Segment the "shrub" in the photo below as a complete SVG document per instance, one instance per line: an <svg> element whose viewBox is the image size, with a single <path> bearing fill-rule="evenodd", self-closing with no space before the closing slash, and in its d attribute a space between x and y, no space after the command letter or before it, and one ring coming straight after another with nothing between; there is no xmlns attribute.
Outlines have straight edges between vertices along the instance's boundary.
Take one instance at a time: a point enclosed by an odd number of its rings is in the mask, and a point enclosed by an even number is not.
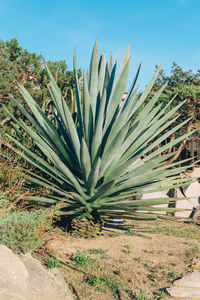
<svg viewBox="0 0 200 300"><path fill-rule="evenodd" d="M157 219L156 208L151 206L172 202L177 199L152 199L142 200L140 195L146 193L169 189L187 182L192 179L180 178L179 174L187 168L178 166L180 162L162 166L174 153L167 153L168 149L179 143L194 132L188 133L164 145L161 143L178 130L191 119L189 119L171 129L166 132L167 128L176 121L177 116L172 118L184 102L168 111L172 100L164 106L158 103L158 99L167 84L154 94L149 102L145 102L158 76L161 66L156 71L143 93L139 93L135 85L139 72L139 68L123 104L122 99L127 81L130 62L130 52L129 47L126 52L116 75L116 61L110 56L107 63L104 52L98 58L97 44L95 44L92 54L89 72L83 75L83 81L80 85L77 74L76 59L74 55L74 73L76 93L76 108L71 112L57 85L57 84L46 64L45 66L50 79L49 90L52 100L53 119L49 119L24 87L19 83L19 89L31 113L12 97L12 99L18 108L33 125L34 129L21 120L17 119L5 108L8 113L19 126L33 139L41 154L31 151L15 138L9 137L15 145L12 149L29 163L42 171L51 180L33 173L25 177L29 181L49 189L51 193L45 197L35 196L27 196L23 198L28 201L35 201L52 205L62 201L66 205L61 211L62 215L73 218L82 217L98 219L118 216L129 219ZM158 211L172 209L159 207Z"/></svg>
<svg viewBox="0 0 200 300"><path fill-rule="evenodd" d="M47 210L43 210L42 209L35 211L30 211L24 210L12 211L0 213L0 244L3 244L10 248L17 253L23 253L32 252L36 248L42 244L43 242L41 234L45 228L45 224L50 220L51 216L50 212Z"/></svg>

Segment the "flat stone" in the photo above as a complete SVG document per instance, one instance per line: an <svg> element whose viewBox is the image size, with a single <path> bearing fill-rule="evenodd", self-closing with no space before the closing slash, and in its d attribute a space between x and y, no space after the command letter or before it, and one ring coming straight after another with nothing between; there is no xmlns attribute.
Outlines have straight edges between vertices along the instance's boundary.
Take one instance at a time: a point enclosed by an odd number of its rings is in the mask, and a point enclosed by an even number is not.
<svg viewBox="0 0 200 300"><path fill-rule="evenodd" d="M200 292L200 273L199 271L195 271L190 274L186 275L182 278L175 281L174 280L173 286L179 287L192 288L199 289L199 294Z"/></svg>
<svg viewBox="0 0 200 300"><path fill-rule="evenodd" d="M166 289L170 296L173 297L181 299L186 298L187 300L191 300L200 299L200 290L198 289L193 288L179 287L171 287Z"/></svg>

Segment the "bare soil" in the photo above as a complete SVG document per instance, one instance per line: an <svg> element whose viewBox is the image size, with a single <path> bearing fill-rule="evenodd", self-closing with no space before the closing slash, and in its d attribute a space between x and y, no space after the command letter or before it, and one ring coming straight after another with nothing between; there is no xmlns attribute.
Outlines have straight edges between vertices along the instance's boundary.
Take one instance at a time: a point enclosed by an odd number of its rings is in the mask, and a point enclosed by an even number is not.
<svg viewBox="0 0 200 300"><path fill-rule="evenodd" d="M200 226L193 223L185 223L182 221L168 221L134 221L132 230L123 231L112 229L104 229L101 236L89 239L72 237L67 235L58 229L46 232L45 235L46 244L44 249L39 249L36 255L43 263L48 261L49 256L64 264L59 269L73 290L76 299L98 299L102 300L123 299L136 299L140 300L159 299L165 299L167 295L164 288L171 286L174 280L195 269L200 269Z"/></svg>

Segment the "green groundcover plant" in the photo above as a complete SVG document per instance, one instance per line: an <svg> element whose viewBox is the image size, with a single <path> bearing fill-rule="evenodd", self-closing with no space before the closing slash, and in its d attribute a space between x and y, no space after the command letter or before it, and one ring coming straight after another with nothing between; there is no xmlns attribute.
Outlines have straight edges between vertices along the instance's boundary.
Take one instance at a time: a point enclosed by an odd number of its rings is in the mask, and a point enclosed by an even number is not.
<svg viewBox="0 0 200 300"><path fill-rule="evenodd" d="M112 60L111 55L107 62L104 52L98 58L97 43L95 43L91 59L89 71L83 74L83 82L78 81L76 61L76 55L74 55L74 71L76 98L76 119L71 112L46 64L45 65L49 78L49 88L53 109L53 118L49 119L23 86L19 83L19 89L30 110L25 109L17 100L12 97L13 102L33 126L17 119L4 107L13 120L31 137L40 151L40 155L31 151L13 137L8 136L14 145L13 150L33 166L41 170L44 175L40 176L31 172L25 177L28 181L49 189L51 193L46 197L32 196L23 197L27 201L35 201L54 205L59 202L63 204L60 213L71 218L83 217L102 218L118 216L128 219L142 218L150 219L159 217L156 211L171 211L172 208L151 207L152 205L165 204L177 200L171 198L142 200L140 194L164 190L187 183L190 179L180 177L180 173L184 171L186 167L178 167L180 161L169 165L161 165L175 153L167 153L167 150L193 133L188 133L163 146L163 141L189 121L189 119L166 132L166 130L179 116L172 117L185 102L178 105L169 111L173 99L163 107L158 101L159 97L165 88L166 84L154 94L150 101L145 102L155 82L161 67L158 67L150 82L141 94L135 87L140 68L138 70L132 84L124 101L122 101L128 77L130 61L130 53L129 46L116 73L116 59Z"/></svg>
<svg viewBox="0 0 200 300"><path fill-rule="evenodd" d="M42 234L43 231L48 222L51 220L51 216L48 210L41 209L36 211L18 210L13 210L7 211L0 209L0 244L3 244L10 248L17 253L24 253L31 252L43 243Z"/></svg>

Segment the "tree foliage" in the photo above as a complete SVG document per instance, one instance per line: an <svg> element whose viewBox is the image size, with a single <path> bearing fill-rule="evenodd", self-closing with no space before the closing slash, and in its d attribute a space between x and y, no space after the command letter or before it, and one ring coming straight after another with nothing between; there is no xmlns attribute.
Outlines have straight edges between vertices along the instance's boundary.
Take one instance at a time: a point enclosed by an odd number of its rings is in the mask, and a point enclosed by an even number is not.
<svg viewBox="0 0 200 300"><path fill-rule="evenodd" d="M178 104L185 102L176 113L178 117L175 123L176 125L190 117L192 118L189 123L184 126L178 131L173 134L167 141L173 141L175 137L183 135L185 133L189 133L192 129L199 128L200 120L200 69L195 73L192 72L192 70L185 71L179 66L174 62L172 63L170 75L166 75L163 69L160 72L158 78L149 98L150 100L154 94L166 83L166 87L162 94L161 94L157 105L161 104L164 105L168 104L172 99L174 99L170 104L168 108L169 110L174 108ZM173 147L169 148L167 152L169 153L176 150L176 154L166 163L171 163L178 159L183 149L185 148L187 141L191 136L187 136L189 137ZM197 130L192 136L195 137L200 134ZM172 128L175 125L171 125Z"/></svg>
<svg viewBox="0 0 200 300"><path fill-rule="evenodd" d="M185 71L179 66L174 62L173 63L171 69L170 75L166 75L162 69L161 71L154 88L154 91L157 91L163 85L168 82L167 86L164 91L160 97L160 103L166 103L170 101L175 96L175 100L172 102L171 107L175 106L185 100L187 100L185 104L181 108L179 112L181 116L180 115L181 120L185 119L189 117L189 116L193 117L193 121L192 121L194 125L199 122L200 118L200 70L197 71L197 73L193 73L192 70ZM179 122L180 118L176 121Z"/></svg>
<svg viewBox="0 0 200 300"><path fill-rule="evenodd" d="M38 104L45 108L47 108L50 100L47 86L48 82L47 74L43 67L42 56L35 53L32 53L20 46L16 38L14 38L9 41L0 41L0 104L3 104L17 116L21 115L19 111L15 109L10 98L10 94L16 98L21 103L21 97L16 82L23 84L32 95ZM60 61L48 61L47 64L52 73L55 77L62 94L67 102L69 100L74 90L74 78L73 71L68 70L67 63L62 60ZM0 123L4 123L6 116L5 112L0 107ZM78 75L81 76L81 72L79 69Z"/></svg>

